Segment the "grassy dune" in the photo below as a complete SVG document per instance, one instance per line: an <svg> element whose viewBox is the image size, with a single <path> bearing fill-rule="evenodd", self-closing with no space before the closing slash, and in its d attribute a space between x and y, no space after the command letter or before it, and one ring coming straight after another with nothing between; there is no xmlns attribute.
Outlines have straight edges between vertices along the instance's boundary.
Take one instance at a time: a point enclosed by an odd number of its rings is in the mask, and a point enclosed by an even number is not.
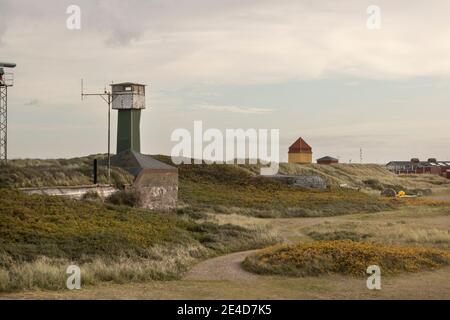
<svg viewBox="0 0 450 320"><path fill-rule="evenodd" d="M82 280L85 285L105 281L124 282L157 279L173 279L179 277L194 262L207 257L230 252L262 247L275 243L276 237L266 230L258 228L252 229L229 225L220 226L212 223L197 223L190 219L174 214L152 212L125 207L78 201L56 197L42 196L28 196L16 191L0 188L0 290L5 291L38 288L57 289L64 288L66 276L65 271L70 264L76 264L82 268Z"/></svg>
<svg viewBox="0 0 450 320"><path fill-rule="evenodd" d="M292 164L280 164L280 172L287 174L316 174L322 176L329 184L337 186L341 184L347 184L350 186L369 189L372 187L368 181L373 180L377 181L383 186L398 186L406 189L446 187L450 187L450 180L444 178L436 175L396 175L390 172L380 165L376 164L340 164L328 166L313 164L308 165Z"/></svg>
<svg viewBox="0 0 450 320"><path fill-rule="evenodd" d="M362 212L374 212L392 209L396 204L353 190L334 188L323 190L308 190L286 185L259 177L250 171L249 166L227 165L179 165L180 178L179 197L186 206L185 212L203 212L236 213L261 217L295 217L318 216L329 216Z"/></svg>
<svg viewBox="0 0 450 320"><path fill-rule="evenodd" d="M380 181L395 183L404 178L395 177L379 167L363 166L354 168L348 167L281 165L281 172L288 173L316 174L316 170L330 182L331 188L320 191L300 189L257 177L257 166L241 165L179 165L179 208L176 213L160 213L90 201L78 201L56 197L38 196L27 196L13 189L19 187L91 184L92 160L99 155L81 158L53 160L15 160L0 168L0 291L6 291L36 288L57 289L64 288L66 276L65 271L69 264L78 264L82 270L82 280L84 284L94 284L105 281L122 283L157 279L164 280L177 278L195 262L211 256L237 251L259 248L274 244L278 239L264 227L249 225L245 227L222 223L205 222L210 214L237 214L242 218L259 217L311 217L388 211L402 206L400 202L387 200L354 190L341 189L335 186L342 182L354 185L365 184L364 179L373 176ZM351 230L353 226L330 230L326 228L304 230L311 239L348 239L363 240L376 234L378 230ZM439 185L445 186L446 181L437 180L421 181L422 177L408 180L408 186L422 188ZM129 184L134 179L120 168L113 168L113 180L116 185ZM426 235L431 242L447 241L447 236L441 232L432 232ZM424 236L417 230L409 230L409 238L419 237L421 242ZM104 167L100 167L100 183L106 182L106 172ZM169 157L157 157L164 162L171 163ZM409 207L415 204L405 202ZM420 202L420 206L429 204Z"/></svg>
<svg viewBox="0 0 450 320"><path fill-rule="evenodd" d="M29 187L70 186L79 185L87 185L92 184L92 179L93 161L95 158L99 160L105 159L106 155L90 155L92 156L68 159L49 159L45 160L37 159L9 160L7 166L0 166L0 187L20 188ZM125 171L119 168L113 167L111 172L112 184L119 186L129 184L133 182L133 177ZM107 177L107 171L105 166L99 166L98 177L98 183L105 184L108 182Z"/></svg>
<svg viewBox="0 0 450 320"><path fill-rule="evenodd" d="M327 216L361 212L375 212L392 208L396 205L375 197L353 190L346 190L333 187L328 190L317 191L299 189L257 177L259 166L243 165L203 165L178 165L180 183L179 188L180 212L189 214L194 217L210 212L223 213L237 213L261 217L288 217ZM0 186L7 187L52 186L59 185L64 186L91 183L92 162L94 158L104 159L104 155L94 155L87 157L70 159L48 160L16 160L10 161L8 166L0 167ZM334 174L333 179L325 170L337 170L322 166L306 166L281 164L281 173L295 173L316 174L320 168L322 176L326 176L332 186L336 186L337 176L341 177L354 175L355 179L363 178L365 173L344 165L341 171L350 170L347 174L340 172ZM114 185L123 185L132 183L133 179L130 175L119 168L113 168L112 175ZM106 172L104 167L100 166L100 182L106 182ZM375 170L369 165L367 170L381 172L386 175L387 171L378 166ZM166 156L155 156L162 161L172 165L170 158Z"/></svg>

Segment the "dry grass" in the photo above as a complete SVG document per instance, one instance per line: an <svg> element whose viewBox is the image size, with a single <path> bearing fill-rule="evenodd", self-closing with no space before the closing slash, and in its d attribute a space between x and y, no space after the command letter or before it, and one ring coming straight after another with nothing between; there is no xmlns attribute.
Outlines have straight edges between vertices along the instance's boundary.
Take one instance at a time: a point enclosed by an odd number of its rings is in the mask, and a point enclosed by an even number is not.
<svg viewBox="0 0 450 320"><path fill-rule="evenodd" d="M420 198L399 198L395 199L395 201L403 205L405 205L411 207L421 207L425 206L438 207L443 207L448 205L448 201L440 200L429 198L424 198L418 197Z"/></svg>
<svg viewBox="0 0 450 320"><path fill-rule="evenodd" d="M269 227L270 221L269 219L258 218L250 216L243 215L235 213L229 214L209 214L207 218L208 221L212 221L220 225L229 224L241 226L248 228L256 228Z"/></svg>
<svg viewBox="0 0 450 320"><path fill-rule="evenodd" d="M310 243L303 243L292 245L281 245L261 250L257 253L246 258L242 265L246 270L260 274L272 274L288 276L313 276L336 273L357 276L365 276L367 267L371 265L378 265L384 274L393 274L401 272L415 272L435 269L443 266L450 265L450 253L436 249L386 246L376 244L356 242L345 240L337 241L322 241Z"/></svg>
<svg viewBox="0 0 450 320"><path fill-rule="evenodd" d="M81 268L82 285L93 285L102 282L112 282L116 283L139 282L154 280L169 280L176 279L184 272L200 257L211 254L206 248L200 245L189 245L173 247L155 246L148 249L147 258L121 256L109 259L99 256L89 262L79 263L65 259L50 258L42 256L31 262L19 263L13 263L6 269L0 267L0 291L31 290L41 288L53 290L64 289L67 276L65 272L69 265L76 264Z"/></svg>
<svg viewBox="0 0 450 320"><path fill-rule="evenodd" d="M446 228L431 227L418 223L403 221L394 221L390 222L373 222L369 223L365 222L326 223L316 225L302 229L302 232L314 240L341 240L368 241L383 244L400 244L406 246L424 246L445 249L450 249L450 230Z"/></svg>
<svg viewBox="0 0 450 320"><path fill-rule="evenodd" d="M388 185L398 185L413 189L416 188L432 188L438 186L445 186L450 187L450 181L442 177L434 175L396 175L385 169L382 165L372 164L341 164L329 166L314 164L307 165L293 164L281 164L279 172L289 174L316 174L325 178L330 184L334 185L347 184L351 186L365 188L364 180L377 179L380 183Z"/></svg>
<svg viewBox="0 0 450 320"><path fill-rule="evenodd" d="M0 187L11 187L15 188L34 187L63 186L88 185L93 183L92 173L93 163L93 159L104 160L106 156L101 154L78 158L64 159L50 159L46 160L36 159L28 159L10 160L6 166L0 166ZM113 167L111 173L112 183L117 186L129 185L133 182L134 177L121 168ZM105 165L98 166L98 183L103 184L108 183L107 170Z"/></svg>

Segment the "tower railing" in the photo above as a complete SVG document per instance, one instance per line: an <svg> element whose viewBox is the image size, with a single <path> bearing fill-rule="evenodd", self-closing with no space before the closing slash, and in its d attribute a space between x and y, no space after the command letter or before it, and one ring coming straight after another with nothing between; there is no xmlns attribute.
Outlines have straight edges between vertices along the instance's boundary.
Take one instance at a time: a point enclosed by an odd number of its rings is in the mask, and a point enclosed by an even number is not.
<svg viewBox="0 0 450 320"><path fill-rule="evenodd" d="M5 87L3 86L9 87L14 85L14 77L13 73L4 73L0 78L0 86Z"/></svg>

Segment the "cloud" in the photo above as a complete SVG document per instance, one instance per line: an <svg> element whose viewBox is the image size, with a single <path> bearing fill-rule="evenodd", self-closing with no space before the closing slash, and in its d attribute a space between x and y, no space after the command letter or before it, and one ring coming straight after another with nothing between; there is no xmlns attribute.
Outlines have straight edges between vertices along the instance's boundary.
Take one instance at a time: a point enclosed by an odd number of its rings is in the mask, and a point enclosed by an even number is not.
<svg viewBox="0 0 450 320"><path fill-rule="evenodd" d="M447 40L450 36L450 30L446 13L450 11L450 1L436 0L431 7L428 3L412 3L404 0L395 1L380 0L376 3L381 9L381 30L372 31L366 28L367 7L358 0L340 2L318 1L270 1L260 0L215 2L204 0L178 1L145 1L131 0L126 2L117 0L103 1L79 1L82 13L82 31L69 33L65 27L65 4L58 1L50 1L44 6L31 4L27 1L19 0L12 1L0 0L2 17L5 3L13 10L14 25L8 25L10 38L24 36L27 48L39 48L44 44L52 49L55 55L83 63L83 67L97 68L97 72L108 73L106 65L122 65L137 74L151 73L153 79L170 83L254 84L259 83L274 83L342 76L376 79L403 79L432 76L450 76L450 44ZM80 58L80 52L90 52L90 65ZM96 55L101 55L105 64L99 64ZM5 26L0 17L0 35ZM45 39L52 39L52 44L48 44ZM73 67L80 70L80 64Z"/></svg>
<svg viewBox="0 0 450 320"><path fill-rule="evenodd" d="M24 106L38 106L39 104L39 100L37 99L33 99L29 100L30 101L24 103Z"/></svg>
<svg viewBox="0 0 450 320"><path fill-rule="evenodd" d="M0 47L3 43L3 37L6 32L7 28L7 17L9 9L9 8L8 4L6 0L0 0Z"/></svg>
<svg viewBox="0 0 450 320"><path fill-rule="evenodd" d="M236 106L214 105L207 105L199 107L199 109L210 111L221 112L235 113L244 114L260 114L258 115L269 114L273 112L273 110L271 109L262 108L250 107Z"/></svg>
<svg viewBox="0 0 450 320"><path fill-rule="evenodd" d="M424 1L377 0L376 4L381 8L381 30L371 31L366 28L368 3L357 0L338 1L316 0L233 0L221 1L199 0L128 0L77 0L82 12L82 30L72 32L66 28L66 8L72 1L48 0L44 3L25 0L0 0L0 28L1 60L14 61L19 65L14 71L16 80L11 96L11 112L17 112L15 119L26 119L31 123L38 123L37 117L87 126L88 120L74 116L83 115L103 125L105 109L101 99L90 99L80 102L80 79L85 78L85 91L98 92L111 82L134 81L148 84L148 103L154 109L146 113L148 123L161 122L150 136L159 136L149 144L153 153L167 144L162 137L171 119L165 118L169 113L177 115L177 126L185 126L191 118L185 106L200 106L202 119L235 126L240 117L221 117L227 114L254 115L275 114L269 117L254 117L255 125L278 126L282 122L284 132L322 137L335 134L358 135L370 134L374 142L380 133L417 135L417 127L429 141L423 145L431 150L433 141L447 146L449 138L433 129L447 127L448 111L443 106L448 99L450 72L450 26L448 22L449 0L435 0L432 5ZM68 140L73 155L86 152L83 142L92 132L80 132ZM36 136L25 136L17 146L21 156L31 152L40 155L42 148L31 151L19 146L38 141ZM322 84L328 81L346 84L359 94L345 92L337 93L338 86ZM348 107L340 113L330 112L333 103L339 106L349 103L359 107ZM416 79L428 86L404 89L395 87L406 83L413 85ZM38 101L40 108L13 108L17 106ZM52 124L49 128L60 134L72 134ZM214 95L182 94L197 89ZM403 145L417 146L396 141L390 152ZM271 89L278 85L283 87L276 97ZM425 109L441 118L422 116ZM388 112L370 110L375 103ZM372 90L367 87L381 83L388 85ZM340 139L336 143L337 155L339 146L346 145ZM103 136L96 136L99 146L103 144ZM434 87L438 81L443 83L443 90ZM404 119L404 114L409 114L404 124L394 119ZM325 99L327 95L336 99L334 103ZM389 117L392 121L381 119L377 114ZM355 141L357 155L361 142ZM242 117L242 127L250 119ZM374 121L367 124L364 120L369 117ZM60 152L54 146L54 155ZM398 101L392 100L396 92Z"/></svg>

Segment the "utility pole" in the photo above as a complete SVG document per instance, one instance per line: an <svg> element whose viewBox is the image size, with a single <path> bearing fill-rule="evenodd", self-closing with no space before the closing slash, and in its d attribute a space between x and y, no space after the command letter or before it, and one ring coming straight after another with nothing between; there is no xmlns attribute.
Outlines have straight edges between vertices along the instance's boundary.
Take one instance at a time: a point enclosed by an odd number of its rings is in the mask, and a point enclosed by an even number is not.
<svg viewBox="0 0 450 320"><path fill-rule="evenodd" d="M83 79L81 79L81 99L83 100L85 96L98 96L102 98L107 104L108 108L108 130L107 128L108 136L108 148L107 146L108 151L107 155L108 179L108 184L111 184L111 162L110 141L110 129L111 119L110 115L111 111L111 105L113 100L111 91L107 91L105 87L105 89L103 93L84 93L83 83Z"/></svg>
<svg viewBox="0 0 450 320"><path fill-rule="evenodd" d="M363 150L364 149L360 148L360 161L361 165L363 162Z"/></svg>

